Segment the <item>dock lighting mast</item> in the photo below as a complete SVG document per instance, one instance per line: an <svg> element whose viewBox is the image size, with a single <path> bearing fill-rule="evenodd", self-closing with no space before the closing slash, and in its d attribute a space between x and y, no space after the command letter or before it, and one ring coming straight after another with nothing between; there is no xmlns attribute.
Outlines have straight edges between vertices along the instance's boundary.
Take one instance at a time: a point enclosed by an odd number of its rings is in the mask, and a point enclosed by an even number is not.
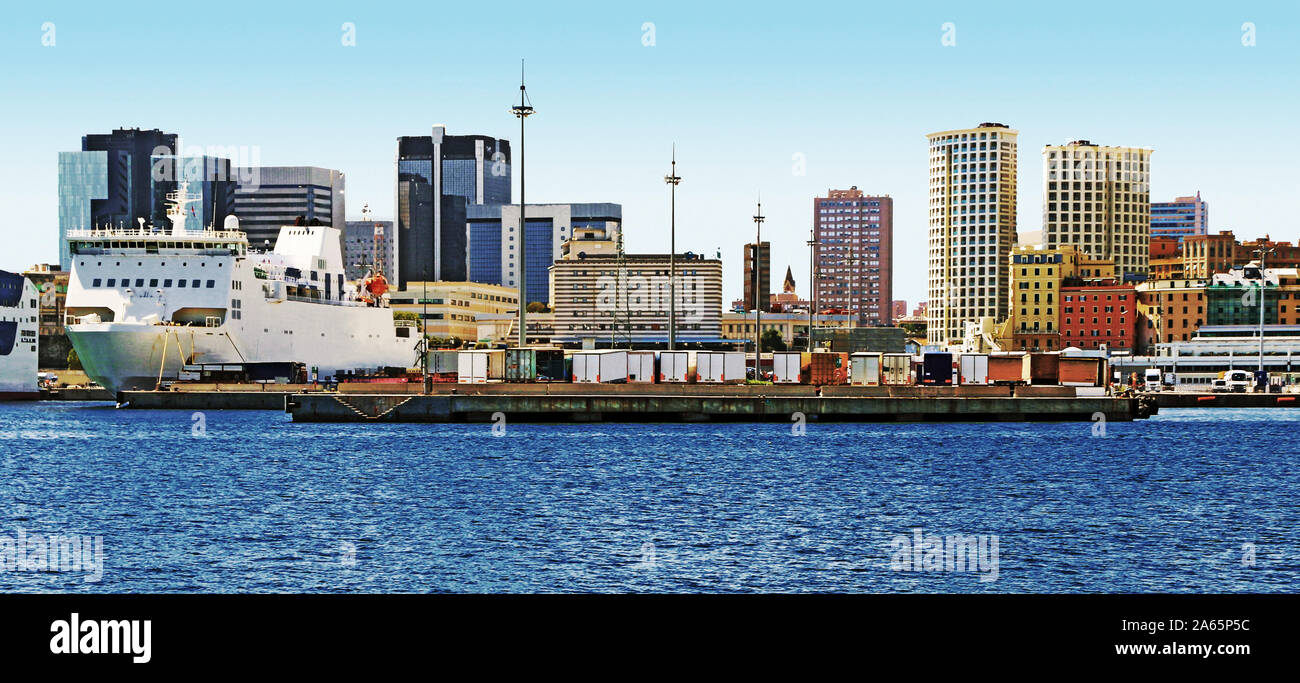
<svg viewBox="0 0 1300 683"><path fill-rule="evenodd" d="M809 282L810 289L807 344L806 351L812 351L813 347L812 343L813 335L814 316L816 296L815 275L815 255L814 248L816 244L814 231L810 230L810 237L806 244L809 248L810 259Z"/></svg>
<svg viewBox="0 0 1300 683"><path fill-rule="evenodd" d="M761 294L760 290L761 276L761 226L765 219L761 210L761 197L757 204L757 211L753 218L756 228L756 241L754 247L754 273L753 300L755 308L755 379L760 380L762 330L761 325Z"/></svg>
<svg viewBox="0 0 1300 683"><path fill-rule="evenodd" d="M527 95L524 82L523 61L521 60L520 104L511 107L511 112L520 120L519 169L520 186L519 275L519 309L518 316L519 322L518 345L522 347L526 346L526 326L527 304L526 290L527 286L526 273L527 252L526 247L525 186L524 142L524 120L535 112Z"/></svg>
<svg viewBox="0 0 1300 683"><path fill-rule="evenodd" d="M664 179L666 183L670 185L670 234L669 273L670 304L667 348L672 351L675 347L676 325L676 303L675 246L675 189L681 180L675 169L675 146L674 144L672 158L672 170Z"/></svg>
<svg viewBox="0 0 1300 683"><path fill-rule="evenodd" d="M1276 247L1261 247L1254 252L1259 255L1260 284L1259 309L1259 360L1258 365L1259 377L1263 378L1264 366L1264 335L1265 313L1265 287L1266 283L1265 268L1265 259L1267 255L1276 252Z"/></svg>

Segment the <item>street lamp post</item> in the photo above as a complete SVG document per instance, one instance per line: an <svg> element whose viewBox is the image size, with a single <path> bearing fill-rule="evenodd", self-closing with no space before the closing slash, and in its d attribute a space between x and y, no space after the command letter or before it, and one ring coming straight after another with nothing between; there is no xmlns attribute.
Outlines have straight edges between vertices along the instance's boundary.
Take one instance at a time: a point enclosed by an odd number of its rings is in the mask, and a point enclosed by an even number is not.
<svg viewBox="0 0 1300 683"><path fill-rule="evenodd" d="M519 88L521 97L519 105L512 106L511 111L520 121L519 170L520 185L519 250L519 310L518 315L519 323L518 346L526 347L526 320L527 316L526 277L526 262L527 258L526 245L525 192L524 136L525 119L534 113L534 109L529 103L524 82L522 60L521 63L521 84Z"/></svg>
<svg viewBox="0 0 1300 683"><path fill-rule="evenodd" d="M669 281L670 299L667 349L672 351L675 347L676 319L676 300L675 287L676 283L675 268L675 190L681 179L677 174L675 168L675 145L673 145L672 170L664 179L666 183L670 185L670 228Z"/></svg>

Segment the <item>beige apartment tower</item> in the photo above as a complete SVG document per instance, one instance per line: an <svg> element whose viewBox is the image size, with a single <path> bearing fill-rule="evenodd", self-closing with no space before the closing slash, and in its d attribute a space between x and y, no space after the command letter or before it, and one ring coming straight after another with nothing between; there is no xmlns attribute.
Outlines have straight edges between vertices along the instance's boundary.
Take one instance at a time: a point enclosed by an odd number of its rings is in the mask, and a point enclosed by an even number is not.
<svg viewBox="0 0 1300 683"><path fill-rule="evenodd" d="M1001 321L1007 317L1010 291L1009 260L1017 239L1016 212L1017 172L1017 131L999 123L983 123L974 128L929 133L928 268L927 342L935 344L961 343L965 323L991 317Z"/></svg>
<svg viewBox="0 0 1300 683"><path fill-rule="evenodd" d="M1150 244L1150 149L1100 146L1083 139L1063 145L1044 146L1043 233L1044 246L1050 249L1071 244L1094 259L1114 261L1117 277L1136 276L1141 279L1148 275Z"/></svg>

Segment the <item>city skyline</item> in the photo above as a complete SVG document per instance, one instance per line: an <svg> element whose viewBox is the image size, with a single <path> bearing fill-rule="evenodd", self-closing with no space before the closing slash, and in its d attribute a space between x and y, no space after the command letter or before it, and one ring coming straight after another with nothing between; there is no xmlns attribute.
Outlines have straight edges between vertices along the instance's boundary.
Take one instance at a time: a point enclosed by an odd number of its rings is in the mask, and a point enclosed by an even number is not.
<svg viewBox="0 0 1300 683"><path fill-rule="evenodd" d="M103 36L127 20L106 9L75 4L55 12L24 7L2 32L9 90L27 106L4 113L9 129L22 129L0 174L0 201L34 225L19 231L4 266L14 270L57 258L50 246L57 231L57 152L74 149L81 135L127 126L179 132L185 146L257 149L257 158L232 158L232 164L339 168L348 178L352 221L367 202L377 218L392 218L392 159L394 139L442 122L452 130L512 138L514 121L508 112L520 57L528 58L530 90L541 113L530 121L530 201L614 202L623 204L629 252L663 252L667 247L668 198L661 181L674 140L679 148L679 250L729 253L751 238L752 197L761 190L777 273L786 266L807 283L807 201L831 187L857 187L896 199L895 297L915 301L925 298L925 133L999 120L1019 130L1022 153L1033 160L1044 145L1085 138L1154 149L1151 200L1166 201L1198 191L1216 207L1211 230L1298 240L1281 199L1295 189L1295 177L1284 164L1298 142L1280 133L1296 100L1295 48L1281 38L1298 25L1296 8L1222 8L1181 16L1146 8L1127 8L1124 23L1103 34L1049 29L1051 9L1030 9L995 19L957 5L926 10L886 9L866 28L827 25L815 16L797 18L784 30L738 21L720 10L602 8L554 15L528 7L492 26L511 47L464 60L466 38L452 38L425 65L400 62L401 41L414 38L419 21L396 22L374 9L343 7L306 20L272 7L255 26L237 21L244 8L236 2L222 12L183 9L181 18L141 12L128 17L156 36L202 19L213 27L196 48L219 39L237 56L313 48L327 74L307 79L322 88L364 83L360 95L308 104L277 89L277 75L241 68L238 80L221 72L220 60L193 66L196 92L230 92L230 105L213 107L208 97L161 101L157 74L138 69L116 81L112 75L151 57L151 41L120 45ZM1041 168L1026 162L1020 166L1016 211L1021 232L1041 229ZM591 36L583 45L558 45L533 29L548 20ZM1201 97L1197 107L1169 108L1166 90L1194 86ZM725 261L726 300L740 297L741 261ZM437 15L451 27L469 27L477 14L452 7ZM846 81L860 89L892 93L883 106L840 88ZM1084 46L1132 50L1098 60L1077 58ZM1255 46L1243 45L1246 21L1257 27ZM41 27L53 23L54 45L44 46ZM355 46L342 45L347 23L354 24ZM947 23L953 23L955 46L942 43ZM1077 97L1095 90L1107 98Z"/></svg>

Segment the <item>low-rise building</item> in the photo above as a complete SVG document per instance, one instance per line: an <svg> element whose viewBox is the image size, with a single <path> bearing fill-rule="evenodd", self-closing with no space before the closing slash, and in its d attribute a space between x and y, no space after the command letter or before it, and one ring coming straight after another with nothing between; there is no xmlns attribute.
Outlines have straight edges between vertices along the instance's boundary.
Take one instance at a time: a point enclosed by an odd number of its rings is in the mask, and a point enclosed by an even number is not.
<svg viewBox="0 0 1300 683"><path fill-rule="evenodd" d="M1067 284L1061 288L1061 342L1063 346L1086 349L1132 350L1136 342L1137 317L1136 290L1133 284L1111 280L1086 284Z"/></svg>
<svg viewBox="0 0 1300 683"><path fill-rule="evenodd" d="M410 282L405 290L390 292L389 305L395 313L414 314L416 319L422 321L428 336L437 339L455 339L463 342L484 341L498 341L507 337L517 322L519 293L517 289L482 283L437 281L427 282ZM489 335L500 335L485 337L479 336L482 325Z"/></svg>

